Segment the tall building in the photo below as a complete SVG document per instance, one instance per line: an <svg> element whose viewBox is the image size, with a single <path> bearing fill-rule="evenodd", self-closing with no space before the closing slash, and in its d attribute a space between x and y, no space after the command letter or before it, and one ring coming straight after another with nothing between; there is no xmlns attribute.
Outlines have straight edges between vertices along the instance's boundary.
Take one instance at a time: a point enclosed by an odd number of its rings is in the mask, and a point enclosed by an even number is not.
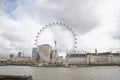
<svg viewBox="0 0 120 80"><path fill-rule="evenodd" d="M40 56L38 52L37 53L37 48L33 48L32 51L32 57L33 61L38 63L40 60Z"/></svg>
<svg viewBox="0 0 120 80"><path fill-rule="evenodd" d="M18 56L19 58L22 57L22 52L18 52Z"/></svg>
<svg viewBox="0 0 120 80"><path fill-rule="evenodd" d="M13 60L14 54L10 54L10 58L12 58Z"/></svg>
<svg viewBox="0 0 120 80"><path fill-rule="evenodd" d="M16 57L22 58L20 57L24 57L24 52L18 52L18 56Z"/></svg>
<svg viewBox="0 0 120 80"><path fill-rule="evenodd" d="M48 63L51 62L50 58L51 50L52 52L52 47L48 44L42 44L44 45L39 45L38 47L38 51L40 56L43 63L47 63L46 62Z"/></svg>

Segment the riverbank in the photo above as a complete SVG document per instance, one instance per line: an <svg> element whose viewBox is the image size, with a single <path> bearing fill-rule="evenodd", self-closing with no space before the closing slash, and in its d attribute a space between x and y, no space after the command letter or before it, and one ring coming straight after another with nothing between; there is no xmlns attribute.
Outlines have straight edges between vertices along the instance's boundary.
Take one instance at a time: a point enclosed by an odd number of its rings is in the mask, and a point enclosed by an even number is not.
<svg viewBox="0 0 120 80"><path fill-rule="evenodd" d="M66 66L67 65L50 65L52 64L48 65L37 64L35 65L24 65L18 64L20 65L16 64L18 65L10 64L12 65L0 65L1 66L24 66L37 67L55 67L53 68L58 67L64 67L66 68L69 67L67 68L72 67L86 67L99 66L120 66L120 65L116 64L89 64L77 65L78 64L74 65L70 64Z"/></svg>

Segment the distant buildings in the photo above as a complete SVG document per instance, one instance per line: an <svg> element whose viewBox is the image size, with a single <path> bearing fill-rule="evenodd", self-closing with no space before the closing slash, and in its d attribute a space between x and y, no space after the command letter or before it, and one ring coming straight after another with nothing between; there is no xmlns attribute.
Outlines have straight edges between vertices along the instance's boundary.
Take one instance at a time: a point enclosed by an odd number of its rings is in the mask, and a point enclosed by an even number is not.
<svg viewBox="0 0 120 80"><path fill-rule="evenodd" d="M16 57L22 57L22 52L18 52L18 56Z"/></svg>
<svg viewBox="0 0 120 80"><path fill-rule="evenodd" d="M25 57L24 54L24 52L18 52L18 53L17 57L21 58L19 57Z"/></svg>
<svg viewBox="0 0 120 80"><path fill-rule="evenodd" d="M10 54L9 57L4 58L0 58L0 65L25 65L23 66L27 65L31 65L35 64L31 58L31 57L22 56L20 51L19 53L18 51L18 55L16 56L13 55L15 54Z"/></svg>
<svg viewBox="0 0 120 80"><path fill-rule="evenodd" d="M10 54L10 58L14 59L12 58L14 58L14 54Z"/></svg>
<svg viewBox="0 0 120 80"><path fill-rule="evenodd" d="M16 57L15 59L14 57L13 64L14 65L30 65L34 64L33 59L32 61L31 57Z"/></svg>

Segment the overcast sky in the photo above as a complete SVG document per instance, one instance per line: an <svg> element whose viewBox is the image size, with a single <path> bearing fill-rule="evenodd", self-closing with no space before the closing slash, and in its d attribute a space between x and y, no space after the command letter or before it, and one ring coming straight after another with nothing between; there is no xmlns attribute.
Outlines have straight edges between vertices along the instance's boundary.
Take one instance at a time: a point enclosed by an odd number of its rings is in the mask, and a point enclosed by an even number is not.
<svg viewBox="0 0 120 80"><path fill-rule="evenodd" d="M114 51L120 50L120 5L120 0L0 0L0 52L3 53L22 51L26 51L26 54L31 52L32 47L34 47L34 43L35 37L38 31L45 25L55 21L64 23L70 26L75 32L77 36L78 41L78 45L77 51L80 52L94 52L94 49L97 48L99 52L109 51L113 50Z"/></svg>

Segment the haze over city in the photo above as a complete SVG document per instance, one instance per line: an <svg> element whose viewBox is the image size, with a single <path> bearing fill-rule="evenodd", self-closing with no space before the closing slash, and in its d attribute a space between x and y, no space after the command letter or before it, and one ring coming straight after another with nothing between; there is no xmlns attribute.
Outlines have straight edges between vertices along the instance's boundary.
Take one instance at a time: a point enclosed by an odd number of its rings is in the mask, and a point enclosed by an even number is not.
<svg viewBox="0 0 120 80"><path fill-rule="evenodd" d="M120 1L118 0L73 0L23 0L1 0L0 5L0 52L6 54L11 52L15 52L22 51L28 54L31 54L32 47L34 47L34 41L38 31L45 25L54 22L61 22L66 24L70 26L75 32L77 36L77 43L78 41L77 50L79 52L85 52L85 51L89 52L93 52L96 47L100 52L109 51L114 51L120 50L120 41L119 43L120 37L120 32L119 34L120 28L119 20L120 16L120 4L119 6ZM65 31L62 32L59 28L58 31L60 30L61 34ZM50 33L48 31L46 34ZM65 42L66 40L62 41Z"/></svg>

